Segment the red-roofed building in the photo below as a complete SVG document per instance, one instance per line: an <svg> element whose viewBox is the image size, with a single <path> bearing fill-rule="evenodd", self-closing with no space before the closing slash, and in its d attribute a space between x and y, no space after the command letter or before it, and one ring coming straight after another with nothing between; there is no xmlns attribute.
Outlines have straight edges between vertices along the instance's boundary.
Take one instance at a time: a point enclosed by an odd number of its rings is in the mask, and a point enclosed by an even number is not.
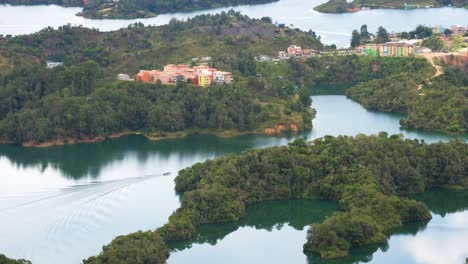
<svg viewBox="0 0 468 264"><path fill-rule="evenodd" d="M158 80L165 84L170 84L175 83L178 81L191 81L194 85L207 86L215 83L218 84L231 83L233 79L232 77L232 73L219 71L215 68L211 68L207 65L199 65L194 67L190 67L187 65L181 65L169 64L165 66L163 71L157 70L141 70L135 77L136 81L141 81L147 83L156 83Z"/></svg>

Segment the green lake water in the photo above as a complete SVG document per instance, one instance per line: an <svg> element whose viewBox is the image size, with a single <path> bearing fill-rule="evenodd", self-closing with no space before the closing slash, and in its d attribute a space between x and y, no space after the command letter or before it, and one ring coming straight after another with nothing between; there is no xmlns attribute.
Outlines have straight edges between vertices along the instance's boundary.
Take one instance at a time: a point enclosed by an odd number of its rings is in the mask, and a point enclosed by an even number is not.
<svg viewBox="0 0 468 264"><path fill-rule="evenodd" d="M39 149L8 145L0 145L0 252L14 258L27 258L37 264L46 263L79 263L82 259L98 253L103 245L108 243L116 236L140 230L154 229L164 224L171 213L180 206L180 201L174 190L174 179L178 171L195 163L221 156L239 153L248 149L288 144L294 137L271 137L256 135L249 135L233 138L219 138L211 136L194 135L186 138L151 142L141 136L133 136L92 144L82 144ZM308 224L320 222L335 209L335 204L323 201L288 201L261 204L249 209L247 217L240 222L202 227L194 240L172 245L176 251L169 259L169 263L323 263L315 256L306 256L301 252ZM393 233L387 245L353 252L350 258L328 263L351 263L355 262L386 263L458 263L468 256L468 222L467 199L464 193L429 193L420 199L426 199L434 215L434 219L425 226L408 226ZM424 133L399 129L399 116L368 111L346 97L338 96L313 96L313 105L318 113L312 131L296 136L310 140L327 135L342 135L375 134L383 130L391 134L400 133L409 138L415 138L430 142L445 141L455 138L447 135ZM444 251L445 246L450 246L450 250ZM163 176L167 171L172 174Z"/></svg>

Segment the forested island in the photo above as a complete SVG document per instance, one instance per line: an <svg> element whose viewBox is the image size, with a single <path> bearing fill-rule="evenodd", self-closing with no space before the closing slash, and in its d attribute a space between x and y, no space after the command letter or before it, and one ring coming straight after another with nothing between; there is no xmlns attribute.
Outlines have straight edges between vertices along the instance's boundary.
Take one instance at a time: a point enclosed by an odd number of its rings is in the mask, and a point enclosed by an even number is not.
<svg viewBox="0 0 468 264"><path fill-rule="evenodd" d="M445 143L426 144L417 140L406 140L397 135L389 136L383 132L376 136L336 137L327 136L308 143L302 140L295 141L287 146L248 151L241 155L221 158L197 164L180 172L176 179L176 190L183 195L181 207L171 215L167 224L155 231L141 232L119 237L105 247L100 255L87 259L83 263L125 263L130 260L134 263L164 263L170 254L166 242L190 239L196 233L197 227L204 224L237 221L243 217L247 206L271 200L312 199L324 199L336 201L339 206L339 211L331 215L320 224L311 225L304 248L305 253L318 253L323 258L336 258L346 256L350 249L386 242L389 230L413 222L424 222L432 219L426 204L407 198L409 194L421 193L434 188L468 188L468 145L460 141Z"/></svg>
<svg viewBox="0 0 468 264"><path fill-rule="evenodd" d="M430 8L446 6L450 6L464 8L468 8L468 0L412 0L408 1L398 0L355 0L351 1L341 0L329 0L329 1L314 8L316 10L323 13L344 13L355 12L359 11L364 8L371 9L405 9L426 8Z"/></svg>
<svg viewBox="0 0 468 264"><path fill-rule="evenodd" d="M136 24L115 32L102 33L97 30L66 26L56 30L49 28L32 35L1 38L0 59L0 141L10 143L25 143L29 145L44 145L94 141L126 133L140 132L151 138L161 138L185 135L191 133L209 133L223 135L237 135L241 133L263 133L266 128L275 128L279 123L297 131L310 129L313 116L309 94L303 83L292 70L281 72L281 76L266 75L259 79L254 54L273 53L288 46L292 42L319 49L324 47L313 32L304 32L297 30L279 34L269 19L251 19L233 11L216 15L202 15L183 22L172 20L168 25L157 27L146 27ZM191 62L193 57L210 56L209 65L234 72L236 81L230 85L213 86L206 89L182 82L176 85L148 84L137 82L122 82L115 79L118 73L125 72L135 73L142 69L157 69L168 63ZM47 69L46 60L62 61L64 66Z"/></svg>
<svg viewBox="0 0 468 264"><path fill-rule="evenodd" d="M231 6L269 3L279 1L277 0L205 0L201 1L197 0L153 0L147 1L125 0L116 1L106 0L0 0L0 4L23 5L48 5L52 4L59 5L66 7L83 7L83 10L78 15L93 19L130 19L154 17L161 14L181 12L187 12L217 8Z"/></svg>
<svg viewBox="0 0 468 264"><path fill-rule="evenodd" d="M155 0L147 1L125 0L117 2L106 0L89 0L84 6L83 11L78 14L88 18L97 19L129 19L149 17L153 17L160 14L180 12L186 12L210 9L222 7L249 4L261 4L274 2L279 0L210 0L206 1L190 0Z"/></svg>

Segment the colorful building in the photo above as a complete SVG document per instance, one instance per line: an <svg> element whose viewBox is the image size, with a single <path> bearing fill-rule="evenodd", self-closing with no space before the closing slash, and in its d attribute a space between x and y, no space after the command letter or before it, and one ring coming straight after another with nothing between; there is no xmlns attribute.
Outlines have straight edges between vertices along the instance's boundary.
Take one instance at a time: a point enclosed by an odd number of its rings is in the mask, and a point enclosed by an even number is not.
<svg viewBox="0 0 468 264"><path fill-rule="evenodd" d="M379 48L378 44L366 44L364 49L364 53L371 56L375 56L379 55Z"/></svg>
<svg viewBox="0 0 468 264"><path fill-rule="evenodd" d="M198 78L198 85L204 87L208 86L212 83L210 77L207 75L199 75Z"/></svg>
<svg viewBox="0 0 468 264"><path fill-rule="evenodd" d="M204 86L208 86L212 84L230 84L233 80L232 74L228 72L219 71L215 68L211 68L207 65L200 65L192 67L183 64L179 65L171 64L164 66L163 71L157 70L142 70L135 76L135 80L147 83L156 83L158 80L165 84L172 84L181 81L190 81L195 85Z"/></svg>
<svg viewBox="0 0 468 264"><path fill-rule="evenodd" d="M321 51L310 49L302 49L300 46L292 45L287 48L287 51L279 51L278 54L278 59L282 60L286 60L290 58L303 59L308 58L321 53Z"/></svg>
<svg viewBox="0 0 468 264"><path fill-rule="evenodd" d="M365 44L364 48L360 47L358 49L364 52L364 54L371 56L378 56L395 57L399 57L408 56L414 53L414 46L409 44L396 42L387 42L389 43L377 44Z"/></svg>
<svg viewBox="0 0 468 264"><path fill-rule="evenodd" d="M465 36L463 35L468 34L468 28L466 27L461 26L457 25L452 25L450 28L451 31L453 35L458 35Z"/></svg>
<svg viewBox="0 0 468 264"><path fill-rule="evenodd" d="M302 55L302 48L298 46L294 45L290 45L292 46L288 47L287 52L289 55Z"/></svg>
<svg viewBox="0 0 468 264"><path fill-rule="evenodd" d="M444 26L438 25L433 28L433 33L438 34L443 34L446 28L442 27Z"/></svg>
<svg viewBox="0 0 468 264"><path fill-rule="evenodd" d="M227 83L231 83L233 79L232 74L233 73L220 71L215 71L213 74L213 79L214 83L219 84Z"/></svg>

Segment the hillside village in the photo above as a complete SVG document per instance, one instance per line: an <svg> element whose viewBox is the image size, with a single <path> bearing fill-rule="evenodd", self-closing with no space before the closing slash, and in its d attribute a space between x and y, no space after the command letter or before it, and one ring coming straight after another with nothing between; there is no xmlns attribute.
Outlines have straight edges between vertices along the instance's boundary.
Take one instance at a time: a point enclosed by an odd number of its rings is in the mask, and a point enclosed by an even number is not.
<svg viewBox="0 0 468 264"><path fill-rule="evenodd" d="M289 60L293 58L303 63L307 58L318 56L333 56L360 55L390 57L402 57L414 55L429 55L438 51L433 51L429 48L424 46L424 39L411 38L406 36L402 33L388 33L388 42L382 43L375 43L375 37L372 33L367 43L351 48L337 49L330 49L326 50L320 49L304 48L297 45L290 45L286 50L278 51L276 55L260 55L255 57L256 61L261 62ZM124 81L138 81L146 83L155 83L160 82L164 84L174 84L180 81L189 82L196 86L207 87L213 84L220 85L232 83L234 80L232 72L223 71L209 67L208 63L202 63L192 66L185 64L169 64L164 66L163 70L141 70L132 78L126 74L118 74L117 79ZM446 43L448 47L451 43L450 36L454 35L463 37L465 43L468 43L468 27L454 25L448 28L441 26L436 26L431 29L433 34L442 42ZM280 24L277 30L280 32L286 28L284 24ZM210 61L212 57L203 57L205 61ZM198 60L192 59L192 63Z"/></svg>
<svg viewBox="0 0 468 264"><path fill-rule="evenodd" d="M170 64L163 67L163 71L157 70L142 70L135 76L135 80L147 83L155 83L159 81L164 84L172 84L178 81L183 81L190 82L195 85L206 87L212 84L229 84L233 81L232 72L219 71L217 68L211 68L207 65L200 65L191 67L185 64Z"/></svg>
<svg viewBox="0 0 468 264"><path fill-rule="evenodd" d="M180 81L190 82L195 85L205 87L215 84L219 85L232 83L233 79L233 76L231 72L220 71L215 68L210 68L208 65L204 64L191 67L185 64L169 64L164 66L164 70L141 70L135 75L135 79L131 79L127 74L119 74L117 79L125 81L134 81L134 80L146 83L155 83L160 82L164 84L174 84Z"/></svg>

